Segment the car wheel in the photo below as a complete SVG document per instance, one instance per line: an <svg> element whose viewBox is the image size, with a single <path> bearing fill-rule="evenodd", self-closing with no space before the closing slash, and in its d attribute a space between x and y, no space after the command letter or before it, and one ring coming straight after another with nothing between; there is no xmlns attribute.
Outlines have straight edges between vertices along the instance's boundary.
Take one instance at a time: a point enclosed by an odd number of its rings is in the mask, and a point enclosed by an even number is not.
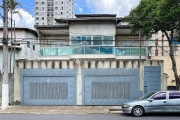
<svg viewBox="0 0 180 120"><path fill-rule="evenodd" d="M143 116L144 112L144 109L140 106L135 106L132 110L132 115L138 117Z"/></svg>

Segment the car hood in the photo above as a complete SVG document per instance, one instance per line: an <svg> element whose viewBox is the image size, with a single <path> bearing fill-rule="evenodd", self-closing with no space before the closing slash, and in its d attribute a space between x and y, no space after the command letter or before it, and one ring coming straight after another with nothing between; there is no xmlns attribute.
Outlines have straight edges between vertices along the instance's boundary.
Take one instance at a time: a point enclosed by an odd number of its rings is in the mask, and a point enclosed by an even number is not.
<svg viewBox="0 0 180 120"><path fill-rule="evenodd" d="M145 100L137 100L129 101L122 104L127 104L132 105L134 104L139 105L137 104L142 105L146 103L147 103L147 99L143 99Z"/></svg>

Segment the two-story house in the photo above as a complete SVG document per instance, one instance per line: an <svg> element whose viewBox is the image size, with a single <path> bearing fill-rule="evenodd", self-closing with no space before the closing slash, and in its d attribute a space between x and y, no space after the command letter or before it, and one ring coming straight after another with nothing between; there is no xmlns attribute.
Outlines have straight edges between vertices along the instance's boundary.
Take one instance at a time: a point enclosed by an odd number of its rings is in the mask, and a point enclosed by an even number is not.
<svg viewBox="0 0 180 120"><path fill-rule="evenodd" d="M146 44L144 36L139 37L139 33L131 34L130 26L123 21L123 18L119 18L112 14L85 14L80 15L76 15L76 18L72 18L56 19L56 25L35 25L38 32L40 48L39 51L39 59L31 61L16 61L17 63L15 69L16 72L15 77L15 82L16 88L14 92L14 101L20 101L22 105L120 105L125 101L136 99L151 92L161 90L165 88L162 74L163 72L163 61L159 60L146 60ZM138 39L142 37L142 41Z"/></svg>

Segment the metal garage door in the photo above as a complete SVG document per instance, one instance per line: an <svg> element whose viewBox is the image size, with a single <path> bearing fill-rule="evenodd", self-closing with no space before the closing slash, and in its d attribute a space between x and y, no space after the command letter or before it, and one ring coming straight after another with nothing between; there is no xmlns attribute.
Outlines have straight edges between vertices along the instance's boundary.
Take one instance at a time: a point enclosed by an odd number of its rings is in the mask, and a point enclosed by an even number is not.
<svg viewBox="0 0 180 120"><path fill-rule="evenodd" d="M21 69L21 105L76 105L76 81L77 71L73 69L73 70L66 69L64 70L51 70L35 69L31 70L27 69L23 69L22 71Z"/></svg>
<svg viewBox="0 0 180 120"><path fill-rule="evenodd" d="M161 84L160 86L161 80L161 67L159 66L145 66L144 69L144 96L145 96L153 92L156 92L161 90Z"/></svg>
<svg viewBox="0 0 180 120"><path fill-rule="evenodd" d="M83 97L83 104L86 105L122 105L123 102L130 100L138 99L140 97L139 78L139 69L83 69L83 85L84 90Z"/></svg>

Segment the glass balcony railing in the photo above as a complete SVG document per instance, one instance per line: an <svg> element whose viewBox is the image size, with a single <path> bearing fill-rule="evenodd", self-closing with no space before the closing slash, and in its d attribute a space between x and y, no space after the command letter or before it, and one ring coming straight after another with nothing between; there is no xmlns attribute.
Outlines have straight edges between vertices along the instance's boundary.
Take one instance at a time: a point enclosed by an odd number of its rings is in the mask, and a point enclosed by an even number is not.
<svg viewBox="0 0 180 120"><path fill-rule="evenodd" d="M40 48L40 56L63 56L79 54L114 54L118 56L136 56L140 55L140 48L138 47L119 47L103 46L73 46L69 47L53 48ZM141 55L144 56L146 55L146 48L142 47L141 50Z"/></svg>
<svg viewBox="0 0 180 120"><path fill-rule="evenodd" d="M71 49L71 54L114 54L114 47L110 47L98 46L72 46Z"/></svg>
<svg viewBox="0 0 180 120"><path fill-rule="evenodd" d="M60 48L40 48L40 56L65 56L69 55L70 51L69 47L62 47Z"/></svg>
<svg viewBox="0 0 180 120"><path fill-rule="evenodd" d="M138 47L115 47L115 54L118 56L139 56L140 54L140 48ZM145 57L146 53L146 48L142 47L144 48L141 48L141 55L144 55Z"/></svg>

